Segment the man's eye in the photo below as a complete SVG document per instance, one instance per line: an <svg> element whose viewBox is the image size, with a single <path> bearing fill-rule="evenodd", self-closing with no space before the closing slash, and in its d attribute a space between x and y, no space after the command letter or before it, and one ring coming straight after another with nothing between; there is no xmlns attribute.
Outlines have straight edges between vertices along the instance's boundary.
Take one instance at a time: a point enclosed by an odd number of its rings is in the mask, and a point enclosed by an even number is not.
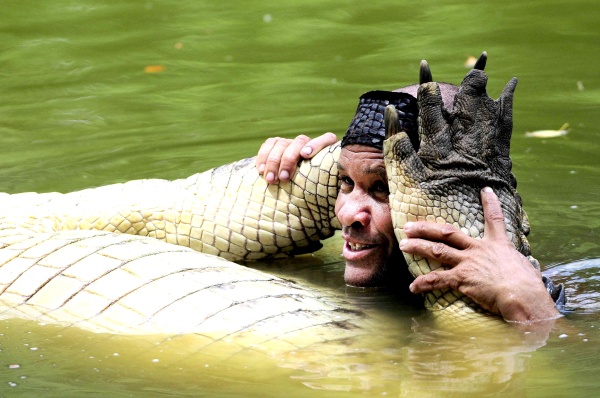
<svg viewBox="0 0 600 398"><path fill-rule="evenodd" d="M385 183L381 181L377 182L373 185L373 191L378 192L389 194L389 189L388 184Z"/></svg>
<svg viewBox="0 0 600 398"><path fill-rule="evenodd" d="M353 185L353 183L352 179L346 176L345 177L341 177L341 182L344 184L351 186Z"/></svg>
<svg viewBox="0 0 600 398"><path fill-rule="evenodd" d="M351 190L354 185L354 183L352 179L346 176L344 177L340 177L341 184L340 189L343 191L347 191Z"/></svg>

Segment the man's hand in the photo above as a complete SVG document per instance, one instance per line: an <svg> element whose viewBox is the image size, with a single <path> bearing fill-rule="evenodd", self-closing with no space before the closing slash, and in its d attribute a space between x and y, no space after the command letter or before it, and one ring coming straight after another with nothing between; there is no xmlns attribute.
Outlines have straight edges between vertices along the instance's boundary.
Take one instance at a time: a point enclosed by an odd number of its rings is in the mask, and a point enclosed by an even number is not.
<svg viewBox="0 0 600 398"><path fill-rule="evenodd" d="M434 271L416 278L409 288L414 294L432 290L449 288L457 290L469 297L482 307L501 316L508 321L524 322L556 318L560 316L542 281L540 272L533 267L527 258L517 251L507 235L503 212L497 196L490 188L484 188L481 193L485 222L484 239L474 239L449 224L439 224L427 222L406 223L404 228L407 238L401 240L400 247L402 251L438 261L453 268L442 271Z"/></svg>
<svg viewBox="0 0 600 398"><path fill-rule="evenodd" d="M256 165L258 172L264 176L265 180L269 183L275 183L279 180L286 182L295 171L298 163L302 159L307 159L311 158L322 149L337 142L337 138L334 133L328 132L314 139L311 139L305 135L300 135L294 139L288 139L276 137L267 139L260 148L256 159Z"/></svg>

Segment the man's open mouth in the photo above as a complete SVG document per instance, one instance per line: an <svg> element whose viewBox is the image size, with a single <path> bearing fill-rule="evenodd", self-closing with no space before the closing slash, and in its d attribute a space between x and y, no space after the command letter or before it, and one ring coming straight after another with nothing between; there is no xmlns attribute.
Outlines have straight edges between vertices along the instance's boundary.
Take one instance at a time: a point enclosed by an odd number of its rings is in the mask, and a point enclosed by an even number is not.
<svg viewBox="0 0 600 398"><path fill-rule="evenodd" d="M349 242L346 243L348 243L348 247L353 251L356 251L368 249L372 247L374 247L374 245L360 244L353 243Z"/></svg>

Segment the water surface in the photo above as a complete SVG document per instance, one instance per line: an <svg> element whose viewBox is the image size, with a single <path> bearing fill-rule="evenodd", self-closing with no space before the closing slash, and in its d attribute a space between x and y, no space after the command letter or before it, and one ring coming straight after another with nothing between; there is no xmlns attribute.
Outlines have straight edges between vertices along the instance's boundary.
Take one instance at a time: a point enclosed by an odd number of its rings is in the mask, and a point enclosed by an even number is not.
<svg viewBox="0 0 600 398"><path fill-rule="evenodd" d="M353 115L359 95L373 89L393 89L417 81L419 60L428 59L436 80L459 83L466 72L465 60L488 50L488 91L496 98L509 78L518 76L512 149L514 168L532 225L531 247L547 273L566 285L573 313L558 323L548 336L444 334L432 327L419 309L399 304L385 293L360 295L343 287L339 237L331 239L319 253L287 261L259 265L315 285L364 309L377 320L366 338L347 344L320 345L282 358L255 351L226 355L218 351L193 351L185 338L144 340L130 337L101 335L13 320L0 322L0 396L103 396L331 396L370 395L405 396L414 391L463 395L572 396L592 395L599 391L597 355L600 350L599 294L600 174L600 77L597 73L600 5L594 0L481 2L477 1L379 2L302 0L291 3L268 1L68 1L41 2L6 0L0 16L0 158L0 190L7 192L63 192L139 178L175 179L254 154L266 137L334 132L341 137ZM566 136L549 139L525 138L525 131L558 128L567 121L571 128Z"/></svg>

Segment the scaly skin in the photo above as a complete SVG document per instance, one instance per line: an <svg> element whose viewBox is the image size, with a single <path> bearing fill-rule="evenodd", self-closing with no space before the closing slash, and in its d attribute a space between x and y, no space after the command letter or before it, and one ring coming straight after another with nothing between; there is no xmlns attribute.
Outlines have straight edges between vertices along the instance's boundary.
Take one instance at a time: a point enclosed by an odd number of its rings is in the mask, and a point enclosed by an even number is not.
<svg viewBox="0 0 600 398"><path fill-rule="evenodd" d="M208 343L229 338L242 346L265 343L269 346L295 345L333 336L353 335L361 316L334 299L321 297L315 292L280 278L236 264L218 257L196 252L191 249L162 242L151 238L99 231L62 231L36 234L24 228L0 228L0 319L15 318L32 319L37 322L73 326L96 332L130 334L177 334L196 333Z"/></svg>
<svg viewBox="0 0 600 398"><path fill-rule="evenodd" d="M494 101L486 93L487 77L483 70L473 69L465 77L455 98L452 112L445 109L436 82L421 83L418 93L420 146L416 151L406 133L398 131L393 108L386 109L386 119L389 138L384 142L384 155L389 182L392 218L398 241L406 237L402 229L407 221L426 221L452 224L472 237L483 238L484 219L480 201L480 190L485 186L492 187L502 203L508 235L518 250L530 258L533 265L539 267L538 263L530 255L530 249L526 236L530 230L516 187L516 181L511 171L511 161L509 155L512 126L512 110L513 94L517 82L514 78L507 84L499 99ZM481 308L465 296L454 290L432 291L425 295L426 306L431 309L460 314L483 312ZM410 272L416 277L444 266L439 262L405 254Z"/></svg>
<svg viewBox="0 0 600 398"><path fill-rule="evenodd" d="M290 282L225 260L249 260L284 254L314 251L320 247L320 240L332 236L338 224L334 214L334 205L337 194L337 170L339 143L326 148L309 161L303 161L290 182L270 185L256 172L254 159L247 159L175 181L142 180L68 193L0 195L0 318L18 317L50 323L73 325L97 332L140 334L171 333L199 333L212 340L242 336L252 342L275 339L281 343L288 333L307 329L315 337L333 328L343 335L354 328L355 313Z"/></svg>
<svg viewBox="0 0 600 398"><path fill-rule="evenodd" d="M295 254L315 251L321 247L320 241L333 235L339 224L333 212L338 189L337 174L338 143L326 148L309 161L304 161L289 182L274 185L266 183L256 170L253 159L246 159L175 181L155 180L138 180L65 194L47 193L0 194L0 225L21 227L34 232L48 232L64 230L97 230L147 236L233 261L262 259L281 254Z"/></svg>

